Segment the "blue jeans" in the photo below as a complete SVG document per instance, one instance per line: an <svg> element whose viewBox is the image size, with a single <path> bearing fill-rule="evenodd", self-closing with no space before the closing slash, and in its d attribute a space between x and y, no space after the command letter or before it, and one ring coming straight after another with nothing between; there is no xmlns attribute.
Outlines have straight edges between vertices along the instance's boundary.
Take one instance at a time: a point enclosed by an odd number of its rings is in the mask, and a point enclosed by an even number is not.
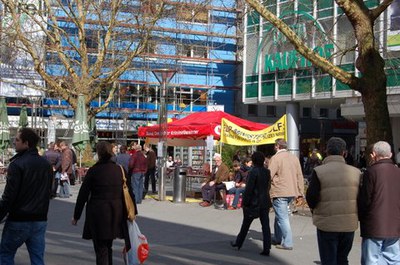
<svg viewBox="0 0 400 265"><path fill-rule="evenodd" d="M399 238L390 238L386 239L376 238L362 238L362 244L361 265L370 265L387 264L392 265L396 264L400 264L400 255ZM386 262L381 262L384 260Z"/></svg>
<svg viewBox="0 0 400 265"><path fill-rule="evenodd" d="M60 180L60 188L59 197L62 198L69 198L70 196L70 185L68 180Z"/></svg>
<svg viewBox="0 0 400 265"><path fill-rule="evenodd" d="M321 263L321 265L348 265L348 255L351 250L353 243L354 236L354 232L327 232L317 229L317 235L319 252Z"/></svg>
<svg viewBox="0 0 400 265"><path fill-rule="evenodd" d="M273 208L275 212L274 229L274 237L273 241L285 247L293 247L293 243L292 234L289 218L288 211L288 206L295 197L280 197L278 198L273 198Z"/></svg>
<svg viewBox="0 0 400 265"><path fill-rule="evenodd" d="M237 208L238 203L240 198L240 194L242 194L245 190L244 186L243 188L232 188L229 190L228 191L229 194L234 194L234 198L232 202L232 207Z"/></svg>
<svg viewBox="0 0 400 265"><path fill-rule="evenodd" d="M135 196L135 198L136 204L140 204L142 202L143 192L143 186L144 174L142 173L133 173L132 176L131 180L132 184L133 192Z"/></svg>
<svg viewBox="0 0 400 265"><path fill-rule="evenodd" d="M13 265L16 252L20 246L25 243L30 256L30 260L32 265L44 265L45 239L45 234L47 225L47 221L35 222L22 222L6 221L3 230L0 248L0 263L6 265Z"/></svg>

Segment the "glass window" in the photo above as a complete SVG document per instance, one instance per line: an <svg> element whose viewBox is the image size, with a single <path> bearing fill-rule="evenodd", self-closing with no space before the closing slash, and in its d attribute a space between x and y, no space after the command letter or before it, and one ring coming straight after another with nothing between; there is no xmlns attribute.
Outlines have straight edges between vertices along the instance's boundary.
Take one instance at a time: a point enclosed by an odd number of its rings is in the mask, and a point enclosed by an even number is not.
<svg viewBox="0 0 400 265"><path fill-rule="evenodd" d="M248 107L248 115L251 116L257 116L258 112L258 105L253 104L249 104Z"/></svg>
<svg viewBox="0 0 400 265"><path fill-rule="evenodd" d="M267 106L267 117L276 117L276 106Z"/></svg>
<svg viewBox="0 0 400 265"><path fill-rule="evenodd" d="M317 3L317 8L319 9L332 8L333 6L333 0L318 0Z"/></svg>
<svg viewBox="0 0 400 265"><path fill-rule="evenodd" d="M328 117L328 109L326 108L321 108L320 111L320 115L318 116L326 118Z"/></svg>
<svg viewBox="0 0 400 265"><path fill-rule="evenodd" d="M311 108L307 107L304 107L303 110L303 118L311 118Z"/></svg>

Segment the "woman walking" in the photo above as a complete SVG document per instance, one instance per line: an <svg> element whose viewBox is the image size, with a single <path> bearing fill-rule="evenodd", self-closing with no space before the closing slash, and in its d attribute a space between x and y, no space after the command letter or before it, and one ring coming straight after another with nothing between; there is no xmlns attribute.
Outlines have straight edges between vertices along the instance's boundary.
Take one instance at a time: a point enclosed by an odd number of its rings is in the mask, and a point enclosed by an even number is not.
<svg viewBox="0 0 400 265"><path fill-rule="evenodd" d="M96 265L112 265L112 244L114 239L119 238L125 239L126 245L130 247L127 224L127 213L124 205L123 192L123 173L127 179L126 183L131 191L130 184L130 178L123 168L112 161L113 154L111 144L102 140L97 144L96 149L99 161L88 170L81 187L78 195L73 218L71 224L76 225L81 216L83 209L86 203L86 217L82 237L85 239L92 239L96 256ZM133 202L135 202L134 195L130 191ZM137 215L136 205L135 210Z"/></svg>
<svg viewBox="0 0 400 265"><path fill-rule="evenodd" d="M259 151L253 153L252 157L253 167L250 171L247 177L246 186L243 196L242 204L243 210L243 219L241 228L236 240L231 242L231 246L237 248L239 251L242 246L251 224L254 219L259 218L262 226L263 240L263 251L259 254L262 255L269 256L271 245L271 234L269 224L269 208L271 207L271 203L269 193L271 179L269 170L264 167L265 156Z"/></svg>

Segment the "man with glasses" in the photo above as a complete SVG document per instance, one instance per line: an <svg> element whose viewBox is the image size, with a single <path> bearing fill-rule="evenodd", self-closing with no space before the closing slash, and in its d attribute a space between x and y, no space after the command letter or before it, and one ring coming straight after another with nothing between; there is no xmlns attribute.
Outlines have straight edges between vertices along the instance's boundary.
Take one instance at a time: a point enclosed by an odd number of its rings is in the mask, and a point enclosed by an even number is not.
<svg viewBox="0 0 400 265"><path fill-rule="evenodd" d="M201 202L199 206L206 207L211 206L214 201L215 192L220 192L224 200L225 186L223 182L229 180L229 170L227 166L223 163L221 155L215 152L214 159L215 163L215 167L213 173L202 185L202 194L203 202Z"/></svg>

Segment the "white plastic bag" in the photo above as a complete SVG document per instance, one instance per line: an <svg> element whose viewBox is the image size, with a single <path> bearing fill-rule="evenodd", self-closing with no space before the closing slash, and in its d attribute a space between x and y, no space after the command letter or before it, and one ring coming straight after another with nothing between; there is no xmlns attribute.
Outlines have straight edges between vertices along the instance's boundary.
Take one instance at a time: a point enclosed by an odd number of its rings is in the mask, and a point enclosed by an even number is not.
<svg viewBox="0 0 400 265"><path fill-rule="evenodd" d="M146 259L148 258L149 250L147 239L140 231L139 227L135 221L127 221L129 236L130 243L132 248L128 251L124 248L123 253L124 257L124 261L126 265L132 265L143 264Z"/></svg>
<svg viewBox="0 0 400 265"><path fill-rule="evenodd" d="M224 181L226 182L222 182L225 184L226 190L229 190L235 187L235 181Z"/></svg>
<svg viewBox="0 0 400 265"><path fill-rule="evenodd" d="M59 178L63 181L69 181L69 177L67 173L65 172L66 173L61 173L61 178Z"/></svg>

